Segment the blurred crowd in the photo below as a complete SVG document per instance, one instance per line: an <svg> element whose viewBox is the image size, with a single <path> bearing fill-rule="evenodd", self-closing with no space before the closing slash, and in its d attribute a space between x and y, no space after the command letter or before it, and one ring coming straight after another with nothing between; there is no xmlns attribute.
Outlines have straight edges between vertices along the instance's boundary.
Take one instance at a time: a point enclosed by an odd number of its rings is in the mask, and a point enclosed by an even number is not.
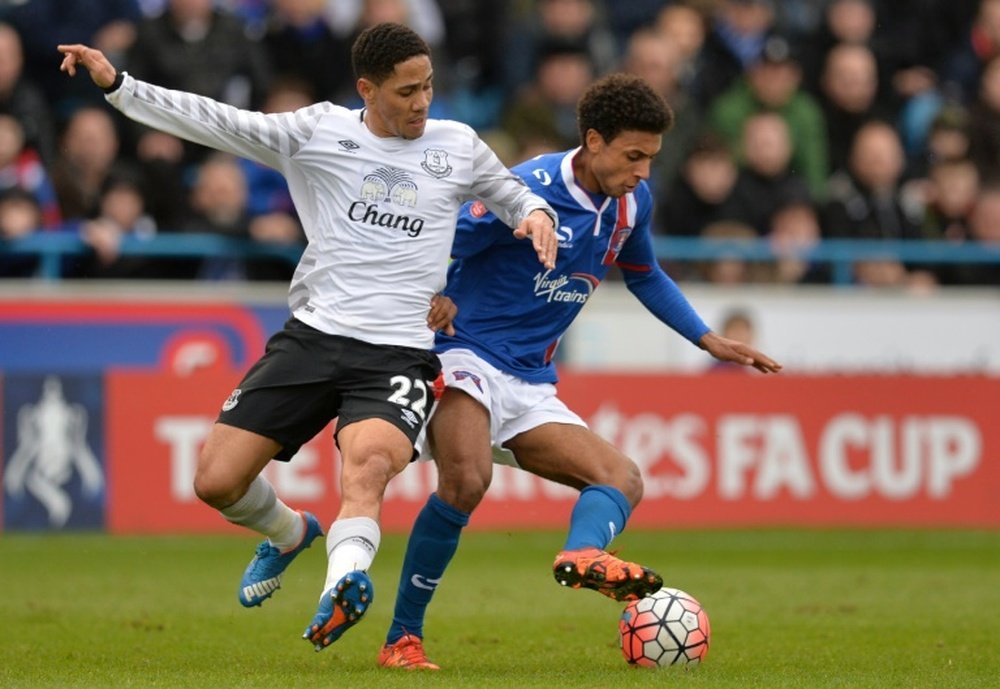
<svg viewBox="0 0 1000 689"><path fill-rule="evenodd" d="M654 232L662 236L713 237L736 242L766 238L781 259L757 263L739 258L668 266L676 278L724 283L827 283L831 278L829 265L802 258L802 252L822 239L924 239L1000 246L1000 0L492 0L0 0L0 241L35 233L77 233L93 251L64 265L66 277L286 280L292 266L278 259L149 259L119 254L122 238L198 232L282 245L300 245L304 240L284 180L272 170L200 148L129 122L117 114L88 79L61 74L56 44L82 42L103 50L116 66L141 79L267 113L290 110L324 99L357 108L348 47L362 28L386 20L408 24L425 38L434 51L435 93L431 116L458 119L473 126L508 164L577 145L575 102L592 80L613 70L639 74L667 99L677 116L649 179L657 205ZM853 277L859 284L921 288L937 285L1000 285L1000 264L906 263L890 258L857 262ZM33 275L37 258L0 255L0 277Z"/></svg>

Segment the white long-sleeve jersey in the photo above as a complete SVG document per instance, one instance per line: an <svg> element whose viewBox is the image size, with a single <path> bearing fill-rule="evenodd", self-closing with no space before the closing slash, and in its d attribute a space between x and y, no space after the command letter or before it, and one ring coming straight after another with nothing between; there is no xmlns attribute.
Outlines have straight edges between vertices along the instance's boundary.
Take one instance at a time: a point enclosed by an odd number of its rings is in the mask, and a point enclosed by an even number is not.
<svg viewBox="0 0 1000 689"><path fill-rule="evenodd" d="M323 102L290 113L268 114L244 111L202 96L155 86L125 75L120 87L106 96L108 101L129 118L181 138L271 166L285 175L308 241L290 284L289 303L293 316L321 331L374 343L430 349L434 338L426 323L431 297L443 289L460 206L466 199L477 198L512 228L533 210L542 209L556 221L554 210L512 174L469 126L453 121L429 120L423 136L413 139L375 137L363 122L363 112Z"/></svg>

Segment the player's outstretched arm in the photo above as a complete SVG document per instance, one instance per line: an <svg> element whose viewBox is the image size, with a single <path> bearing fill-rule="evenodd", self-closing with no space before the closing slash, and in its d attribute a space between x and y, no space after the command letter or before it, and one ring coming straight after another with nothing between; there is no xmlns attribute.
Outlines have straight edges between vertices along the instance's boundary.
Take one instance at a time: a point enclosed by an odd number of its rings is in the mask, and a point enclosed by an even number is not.
<svg viewBox="0 0 1000 689"><path fill-rule="evenodd" d="M66 72L71 76L75 76L77 66L81 66L88 71L94 83L101 88L109 88L114 82L118 72L115 68L101 51L82 44L63 44L56 47L64 56L59 70Z"/></svg>
<svg viewBox="0 0 1000 689"><path fill-rule="evenodd" d="M558 247L558 240L552 219L549 215L540 209L536 209L530 213L513 232L514 236L520 239L530 237L540 262L548 269L554 269Z"/></svg>
<svg viewBox="0 0 1000 689"><path fill-rule="evenodd" d="M751 366L764 373L775 373L781 370L782 365L764 354L744 343L721 336L713 332L707 332L699 341L699 345L715 358L721 361L731 362L747 366Z"/></svg>

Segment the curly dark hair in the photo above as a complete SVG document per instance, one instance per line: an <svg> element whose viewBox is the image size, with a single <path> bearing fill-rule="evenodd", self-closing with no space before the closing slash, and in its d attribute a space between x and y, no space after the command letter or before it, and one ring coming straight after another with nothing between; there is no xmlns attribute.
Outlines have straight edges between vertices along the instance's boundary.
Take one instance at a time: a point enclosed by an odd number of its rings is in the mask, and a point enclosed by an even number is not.
<svg viewBox="0 0 1000 689"><path fill-rule="evenodd" d="M396 65L416 56L423 55L430 57L430 48L422 38L410 28L400 24L384 22L365 29L353 43L351 53L352 65L356 77L368 79L376 84L380 84L393 74Z"/></svg>
<svg viewBox="0 0 1000 689"><path fill-rule="evenodd" d="M654 92L647 82L637 76L621 73L616 73L601 78L590 86L582 96L577 106L577 118L581 144L585 141L587 131L594 128L607 143L625 131L638 131L659 134L667 132L674 125L674 113L663 98Z"/></svg>

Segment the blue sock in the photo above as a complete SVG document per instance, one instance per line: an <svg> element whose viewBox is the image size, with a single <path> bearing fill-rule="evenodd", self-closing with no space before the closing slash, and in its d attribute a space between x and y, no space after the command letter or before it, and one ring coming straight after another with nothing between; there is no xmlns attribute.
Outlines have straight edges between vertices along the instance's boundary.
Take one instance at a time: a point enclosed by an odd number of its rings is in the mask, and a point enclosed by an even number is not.
<svg viewBox="0 0 1000 689"><path fill-rule="evenodd" d="M571 513L570 528L564 548L568 550L590 547L605 549L614 537L622 531L631 513L631 506L621 491L609 485L593 485L583 489Z"/></svg>
<svg viewBox="0 0 1000 689"><path fill-rule="evenodd" d="M461 532L469 520L469 515L446 503L433 492L413 523L402 567L392 623L387 634L387 643L394 643L407 632L423 638L423 625L425 613L436 588L457 548Z"/></svg>

